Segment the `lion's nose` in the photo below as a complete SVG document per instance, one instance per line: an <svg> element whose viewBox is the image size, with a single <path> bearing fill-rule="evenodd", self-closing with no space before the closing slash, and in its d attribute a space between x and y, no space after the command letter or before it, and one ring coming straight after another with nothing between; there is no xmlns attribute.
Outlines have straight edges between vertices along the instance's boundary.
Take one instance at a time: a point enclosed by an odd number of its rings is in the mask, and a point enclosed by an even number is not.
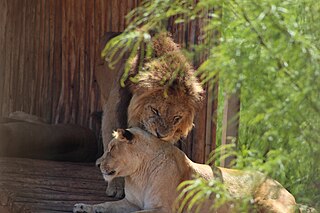
<svg viewBox="0 0 320 213"><path fill-rule="evenodd" d="M159 139L164 138L168 135L162 133L157 130L155 131L156 133L157 138L161 138Z"/></svg>

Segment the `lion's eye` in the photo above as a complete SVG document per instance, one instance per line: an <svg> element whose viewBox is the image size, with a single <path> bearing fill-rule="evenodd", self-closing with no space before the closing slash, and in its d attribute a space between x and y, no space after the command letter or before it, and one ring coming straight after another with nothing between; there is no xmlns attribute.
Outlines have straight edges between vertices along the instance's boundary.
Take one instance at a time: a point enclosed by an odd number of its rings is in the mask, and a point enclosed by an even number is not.
<svg viewBox="0 0 320 213"><path fill-rule="evenodd" d="M152 112L156 115L159 116L160 116L160 114L158 110L152 107L150 107Z"/></svg>
<svg viewBox="0 0 320 213"><path fill-rule="evenodd" d="M174 124L176 124L180 121L181 117L182 116L174 116L173 120L174 122Z"/></svg>

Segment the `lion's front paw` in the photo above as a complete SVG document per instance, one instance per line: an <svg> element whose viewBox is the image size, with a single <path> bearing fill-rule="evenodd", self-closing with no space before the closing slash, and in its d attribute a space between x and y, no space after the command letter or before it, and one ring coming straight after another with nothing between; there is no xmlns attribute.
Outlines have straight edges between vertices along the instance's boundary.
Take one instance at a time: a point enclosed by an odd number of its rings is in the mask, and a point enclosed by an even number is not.
<svg viewBox="0 0 320 213"><path fill-rule="evenodd" d="M93 207L94 206L85 204L81 203L78 203L80 204L75 204L73 208L73 213L93 213Z"/></svg>

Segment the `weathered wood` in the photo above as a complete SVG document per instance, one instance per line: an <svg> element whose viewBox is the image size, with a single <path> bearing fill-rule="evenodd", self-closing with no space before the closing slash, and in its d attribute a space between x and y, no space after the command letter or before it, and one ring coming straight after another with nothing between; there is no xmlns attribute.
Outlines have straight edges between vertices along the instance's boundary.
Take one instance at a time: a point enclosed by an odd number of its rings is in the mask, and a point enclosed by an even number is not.
<svg viewBox="0 0 320 213"><path fill-rule="evenodd" d="M225 97L224 110L223 116L222 133L222 140L221 144L224 145L232 144L236 145L238 138L239 119L240 105L240 98L240 96L238 92ZM221 160L221 166L224 167L230 167L232 166L232 162L235 158L235 156L230 155L232 156L229 156L223 160ZM227 154L225 150L221 150L221 156Z"/></svg>
<svg viewBox="0 0 320 213"><path fill-rule="evenodd" d="M211 87L205 86L207 93L207 97L204 101L203 106L197 113L194 122L194 127L192 131L189 135L186 141L178 144L179 147L193 160L200 163L205 163L208 158L210 152L215 149L216 139L216 135L215 131L216 127L213 119L216 115L217 103L217 87L214 85L209 86ZM203 42L203 20L198 19L187 23L174 24L175 19L180 17L174 17L169 19L167 29L171 32L175 42L179 43L182 47L191 50L194 46ZM192 59L193 65L197 68L207 57L208 53L201 53L196 56ZM199 0L194 0L195 5ZM207 11L203 11L203 13L207 13ZM214 87L215 89L210 88Z"/></svg>
<svg viewBox="0 0 320 213"><path fill-rule="evenodd" d="M105 183L99 170L94 164L83 164L63 162L46 161L17 158L0 158L0 212L71 212L74 204L79 202L90 203L99 203L114 200L105 196Z"/></svg>
<svg viewBox="0 0 320 213"><path fill-rule="evenodd" d="M90 115L94 112L102 110L102 100L100 91L98 87L96 73L99 68L96 62L100 55L100 46L103 36L107 32L122 32L126 25L124 16L133 8L138 6L141 0L97 0L93 1L85 0L0 0L0 45L1 49L0 56L0 116L6 116L11 112L18 110L39 116L51 123L73 123L91 128L99 136L101 125ZM188 155L192 159L198 162L204 162L209 149L214 148L214 140L211 147L204 145L209 143L209 129L207 126L207 139L205 139L207 118L206 108L204 107L199 112L195 121L195 128L186 141L179 145ZM174 17L168 22L168 30L172 33L174 40L184 48L192 49L193 44L198 44L202 36L202 25L200 21L193 21L187 24L174 24ZM194 63L197 67L203 60L204 56L194 58ZM106 79L107 89L111 85L114 79ZM199 0L194 0L195 4Z"/></svg>
<svg viewBox="0 0 320 213"><path fill-rule="evenodd" d="M0 43L1 47L0 58L0 115L6 116L11 112L19 110L42 117L52 123L74 123L89 127L99 133L99 126L91 116L91 112L101 111L100 95L95 76L95 59L100 56L100 40L106 31L123 31L125 26L124 16L136 5L128 3L132 0L112 0L84 1L72 0L68 1L40 0L0 0L0 30Z"/></svg>

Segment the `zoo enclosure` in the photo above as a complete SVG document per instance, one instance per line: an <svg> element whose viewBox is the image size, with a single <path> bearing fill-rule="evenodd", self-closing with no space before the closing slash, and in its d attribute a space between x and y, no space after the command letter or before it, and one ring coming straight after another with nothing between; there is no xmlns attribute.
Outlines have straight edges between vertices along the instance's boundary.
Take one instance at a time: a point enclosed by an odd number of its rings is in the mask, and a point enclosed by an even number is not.
<svg viewBox="0 0 320 213"><path fill-rule="evenodd" d="M91 128L98 136L101 128L99 120L91 114L102 110L100 93L95 74L96 61L101 56L99 51L101 40L106 32L122 32L125 28L125 15L139 4L141 0L8 0L0 0L0 60L0 116L7 116L10 112L22 111L39 116L51 123L70 123L77 124ZM214 98L217 93L217 85L211 90L207 91L207 97L202 108L196 116L194 129L185 141L177 145L193 160L197 162L205 162L209 154L215 147L215 135L216 127L212 119L215 115L215 111L217 104ZM187 24L174 24L174 19L169 19L168 28L175 41L183 47L189 48L194 44L201 42L201 32L202 22L194 21ZM202 58L194 61L194 65L198 67ZM111 79L105 79L111 83Z"/></svg>

